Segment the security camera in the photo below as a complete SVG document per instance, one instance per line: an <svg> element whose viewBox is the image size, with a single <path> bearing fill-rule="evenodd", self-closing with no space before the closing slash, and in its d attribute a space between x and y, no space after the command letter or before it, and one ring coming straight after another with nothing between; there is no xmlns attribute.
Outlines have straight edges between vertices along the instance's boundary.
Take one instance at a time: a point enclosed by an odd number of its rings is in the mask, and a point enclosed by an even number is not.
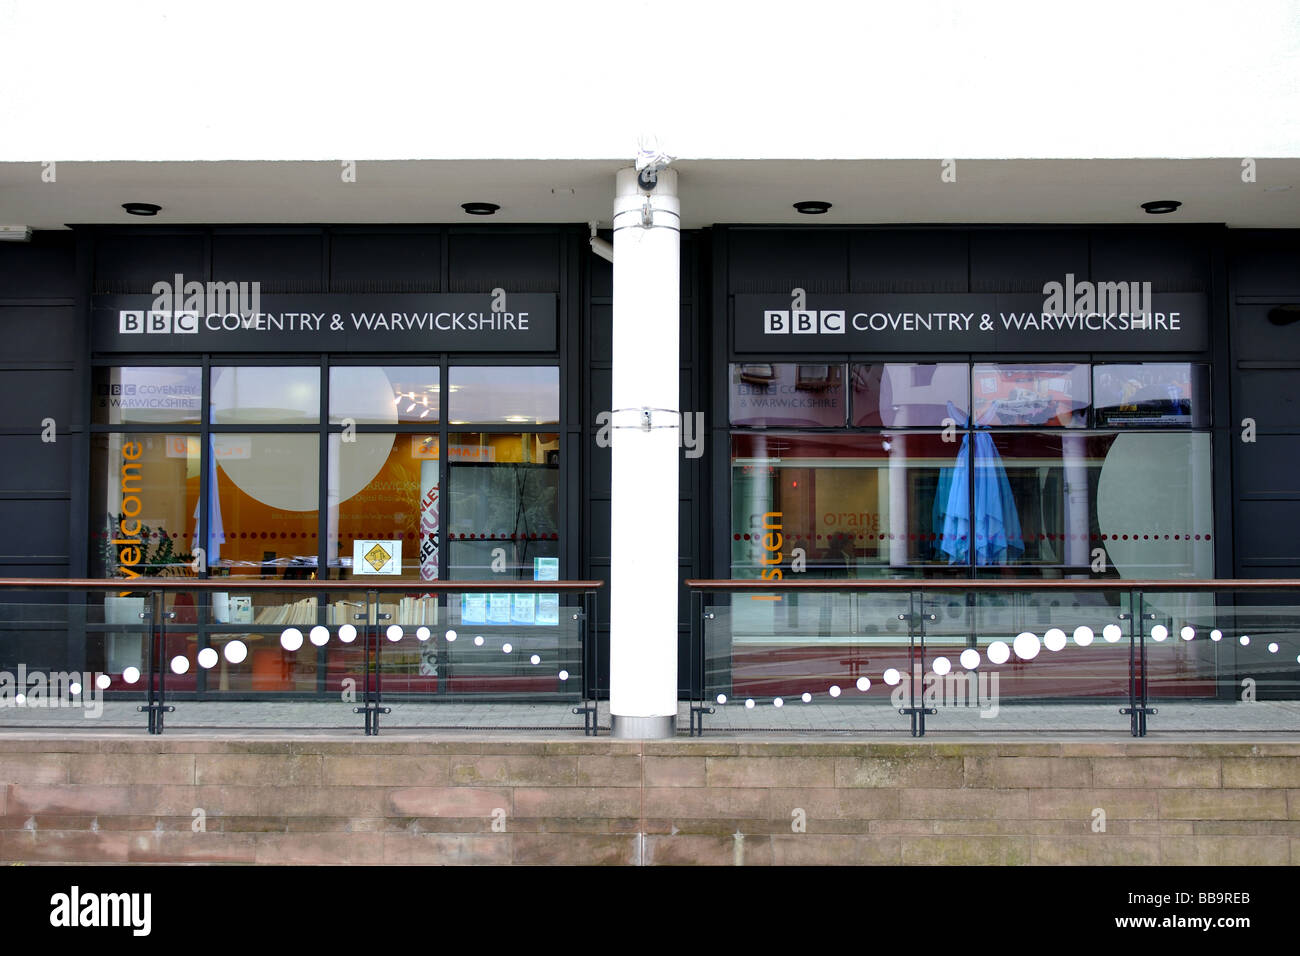
<svg viewBox="0 0 1300 956"><path fill-rule="evenodd" d="M657 138L651 136L641 138L635 165L639 187L646 191L652 191L657 185L657 173L668 166L674 159L660 148Z"/></svg>

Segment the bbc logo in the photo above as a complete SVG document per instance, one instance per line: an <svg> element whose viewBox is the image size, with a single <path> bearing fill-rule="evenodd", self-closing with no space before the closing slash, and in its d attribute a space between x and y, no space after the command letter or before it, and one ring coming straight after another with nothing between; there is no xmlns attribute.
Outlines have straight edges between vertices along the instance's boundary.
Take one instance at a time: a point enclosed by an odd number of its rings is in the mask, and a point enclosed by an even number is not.
<svg viewBox="0 0 1300 956"><path fill-rule="evenodd" d="M845 330L845 310L822 311L806 310L785 311L769 310L764 312L764 334L843 334Z"/></svg>
<svg viewBox="0 0 1300 956"><path fill-rule="evenodd" d="M198 314L193 312L174 313L162 311L128 311L124 310L119 312L119 334L196 334L198 330Z"/></svg>

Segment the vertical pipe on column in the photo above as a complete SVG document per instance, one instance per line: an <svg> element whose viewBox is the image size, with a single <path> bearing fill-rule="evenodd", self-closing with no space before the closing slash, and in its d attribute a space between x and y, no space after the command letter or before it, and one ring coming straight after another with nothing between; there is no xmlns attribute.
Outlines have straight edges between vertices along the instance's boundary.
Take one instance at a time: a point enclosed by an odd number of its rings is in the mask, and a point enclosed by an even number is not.
<svg viewBox="0 0 1300 956"><path fill-rule="evenodd" d="M613 227L613 356L611 438L610 700L613 737L662 738L676 734L679 563L678 556L678 452L680 441L679 376L680 293L679 289L680 219L674 170L660 170L654 190L641 189L634 168L617 173ZM650 409L651 430L643 430L644 409Z"/></svg>

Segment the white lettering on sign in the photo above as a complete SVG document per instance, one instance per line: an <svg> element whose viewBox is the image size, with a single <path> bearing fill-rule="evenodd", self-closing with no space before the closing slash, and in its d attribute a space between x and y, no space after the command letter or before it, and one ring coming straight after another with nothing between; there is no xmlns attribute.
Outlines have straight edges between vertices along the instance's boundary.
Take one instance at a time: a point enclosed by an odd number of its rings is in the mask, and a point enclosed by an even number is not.
<svg viewBox="0 0 1300 956"><path fill-rule="evenodd" d="M849 317L845 311L802 311L764 310L764 331L766 335L789 334L817 335L842 334L850 327L856 332L899 333L947 333L993 332L997 328L1008 331L1045 333L1074 332L1180 332L1184 328L1182 312L1082 313L998 312L995 317L987 314L956 312L858 312Z"/></svg>
<svg viewBox="0 0 1300 956"><path fill-rule="evenodd" d="M764 314L764 334L783 334L792 332L796 334L843 334L845 330L845 310L818 311L806 310L785 311L781 310L766 310Z"/></svg>
<svg viewBox="0 0 1300 956"><path fill-rule="evenodd" d="M303 312L215 312L151 310L119 310L118 334L147 334L154 335L195 334L202 328L212 332L295 332L344 331L344 319L338 314ZM352 329L360 331L405 331L528 332L531 328L531 312L434 312L359 312L347 313Z"/></svg>

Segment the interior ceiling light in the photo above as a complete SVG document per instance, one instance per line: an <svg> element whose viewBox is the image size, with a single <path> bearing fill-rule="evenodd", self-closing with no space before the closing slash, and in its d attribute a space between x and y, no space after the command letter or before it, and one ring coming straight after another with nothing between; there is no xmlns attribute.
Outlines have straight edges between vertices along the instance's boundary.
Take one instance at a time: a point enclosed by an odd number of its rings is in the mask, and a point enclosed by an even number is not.
<svg viewBox="0 0 1300 956"><path fill-rule="evenodd" d="M793 204L793 208L802 214L815 215L827 213L833 204L823 201L801 201Z"/></svg>
<svg viewBox="0 0 1300 956"><path fill-rule="evenodd" d="M1159 200L1142 203L1141 206L1148 214L1156 215L1172 213L1178 209L1182 204L1180 201L1168 200Z"/></svg>
<svg viewBox="0 0 1300 956"><path fill-rule="evenodd" d="M138 202L128 202L121 205L128 214L140 216L154 216L161 210L161 206L152 203Z"/></svg>
<svg viewBox="0 0 1300 956"><path fill-rule="evenodd" d="M467 214L484 216L493 214L501 208L498 204L487 202L470 202L462 204L462 208Z"/></svg>

